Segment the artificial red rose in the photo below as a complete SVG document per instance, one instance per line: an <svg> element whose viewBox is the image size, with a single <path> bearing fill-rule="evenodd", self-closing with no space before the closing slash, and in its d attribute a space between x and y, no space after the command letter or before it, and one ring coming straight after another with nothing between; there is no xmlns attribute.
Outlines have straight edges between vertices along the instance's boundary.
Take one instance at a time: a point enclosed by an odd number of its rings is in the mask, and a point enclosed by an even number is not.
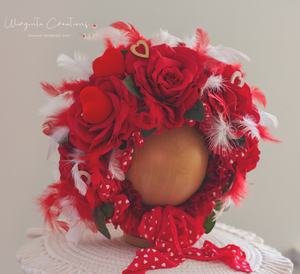
<svg viewBox="0 0 300 274"><path fill-rule="evenodd" d="M72 144L79 149L85 152L89 152L97 148L102 155L108 152L114 147L118 147L122 144L122 140L127 140L132 133L136 128L133 116L137 108L137 100L135 96L129 93L122 81L115 76L109 76L107 77L103 77L95 78L94 85L109 98L113 106L113 110L104 121L97 123L90 123L86 121L82 113L83 113L82 103L79 99L75 101L68 111L68 123L70 128L69 139Z"/></svg>
<svg viewBox="0 0 300 274"><path fill-rule="evenodd" d="M241 119L241 116L245 116L246 114L252 116L254 119L255 123L259 123L260 116L258 110L253 103L250 87L245 83L243 87L240 87L234 84L230 83L226 83L224 92L223 93L223 97L225 101L229 111L232 119L236 118Z"/></svg>
<svg viewBox="0 0 300 274"><path fill-rule="evenodd" d="M255 168L260 158L260 156L259 158L260 152L258 148L258 140L256 139L248 138L247 137L245 146L242 148L238 148L235 152L238 157L236 158L237 166L239 170L248 172Z"/></svg>
<svg viewBox="0 0 300 274"><path fill-rule="evenodd" d="M235 83L231 83L230 80L234 72L239 71L243 75L241 71L239 66L225 65L217 73L217 75L222 75L223 80L221 89L208 92L206 96L204 92L200 99L211 107L211 112L216 115L216 112L221 113L225 117L229 117L232 123L236 120L243 120L242 116L243 117L247 115L252 117L253 121L258 124L260 118L258 110L253 103L251 91L249 86L245 82L242 87L238 86L236 82L239 82L239 80L235 81Z"/></svg>
<svg viewBox="0 0 300 274"><path fill-rule="evenodd" d="M157 127L157 124L155 120L152 119L154 118L150 116L149 113L145 112L141 112L140 114L139 112L138 118L136 122L136 123L139 128L149 130L154 128Z"/></svg>
<svg viewBox="0 0 300 274"><path fill-rule="evenodd" d="M260 118L259 113L257 109L253 103L251 91L249 86L245 83L241 87L236 83L240 80L237 80L233 83L230 82L232 76L234 72L239 71L244 78L244 74L240 71L240 67L236 65L237 66L231 65L226 65L222 72L222 76L224 83L222 95L224 99L227 108L230 113L231 119L237 118L241 119L241 116L245 116L247 114L253 117L255 122L258 123Z"/></svg>
<svg viewBox="0 0 300 274"><path fill-rule="evenodd" d="M184 113L193 107L199 97L199 92L208 78L204 73L204 67L198 54L194 51L188 48L182 47L176 47L172 48L165 44L152 47L148 59L139 60L140 58L135 61L132 57L132 53L128 52L125 59L133 60L133 66L128 64L128 61L125 60L125 69L133 74L136 85L140 87L140 92L143 96L146 104L150 110L149 114L152 115L151 110L161 111L153 117L164 116L164 125L169 129L177 127L181 127L184 122ZM155 106L153 109L153 103Z"/></svg>

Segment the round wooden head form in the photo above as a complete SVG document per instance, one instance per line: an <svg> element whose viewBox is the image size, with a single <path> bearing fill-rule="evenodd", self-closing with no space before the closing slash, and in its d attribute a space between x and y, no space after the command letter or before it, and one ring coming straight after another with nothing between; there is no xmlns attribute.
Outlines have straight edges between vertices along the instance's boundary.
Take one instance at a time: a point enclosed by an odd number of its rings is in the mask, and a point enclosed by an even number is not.
<svg viewBox="0 0 300 274"><path fill-rule="evenodd" d="M170 130L164 129L164 133L152 135L146 138L144 146L140 148L135 148L132 156L133 160L131 166L126 175L126 179L132 182L134 189L140 193L143 203L151 206L162 205L160 206L171 205L175 206L182 203L195 193L202 183L205 177L208 161L208 155L204 138L203 133L195 127L184 124L183 127ZM123 239L132 244L128 239L128 235Z"/></svg>

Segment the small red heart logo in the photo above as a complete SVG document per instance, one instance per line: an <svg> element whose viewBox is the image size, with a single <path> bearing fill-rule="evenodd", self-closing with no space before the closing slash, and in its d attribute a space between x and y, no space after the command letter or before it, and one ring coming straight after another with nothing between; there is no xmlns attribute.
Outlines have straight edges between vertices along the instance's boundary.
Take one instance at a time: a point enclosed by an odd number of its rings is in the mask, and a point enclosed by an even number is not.
<svg viewBox="0 0 300 274"><path fill-rule="evenodd" d="M98 77L102 76L117 75L121 75L125 72L124 58L123 54L120 51L113 48L111 48L106 50L102 56L94 60L93 65L93 70L96 76Z"/></svg>
<svg viewBox="0 0 300 274"><path fill-rule="evenodd" d="M90 86L83 89L80 94L80 98L83 108L83 116L87 122L92 123L99 123L103 121L110 115L113 110L113 106L111 100L105 93L101 91L96 87L94 87Z"/></svg>

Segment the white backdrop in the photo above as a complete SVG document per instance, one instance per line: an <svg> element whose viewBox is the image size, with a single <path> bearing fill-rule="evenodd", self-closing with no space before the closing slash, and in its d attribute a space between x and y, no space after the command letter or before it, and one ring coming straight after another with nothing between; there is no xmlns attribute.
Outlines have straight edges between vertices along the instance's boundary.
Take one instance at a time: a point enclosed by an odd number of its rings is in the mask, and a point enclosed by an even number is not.
<svg viewBox="0 0 300 274"><path fill-rule="evenodd" d="M93 59L101 55L101 44L84 40L80 37L79 32L86 32L85 27L54 26L59 22L68 23L71 16L75 23L95 23L100 27L105 27L115 21L129 22L136 27L147 37L161 28L180 38L192 33L200 27L209 33L213 45L221 44L240 50L251 57L251 63L241 60L247 75L247 83L260 87L267 97L267 111L277 116L279 121L279 129L274 132L275 136L284 142L280 145L270 144L261 144L261 159L256 170L249 174L251 195L239 210L232 209L221 217L220 221L243 229L252 231L264 238L266 243L284 252L300 243L300 225L299 204L300 180L298 175L300 160L299 138L300 132L299 112L300 92L299 88L300 40L300 1L264 0L241 1L237 0L191 1L159 0L146 1L138 0L119 1L29 0L1 0L1 27L0 76L1 81L0 118L1 123L0 198L1 228L0 267L1 273L21 273L20 267L15 258L16 251L26 242L25 232L27 227L41 226L42 222L32 200L53 181L52 171L55 165L50 161L46 161L49 138L42 134L41 127L43 120L38 114L38 109L48 101L38 84L43 80L51 82L71 76L56 65L56 59L61 52L70 56L78 50L87 52ZM17 26L9 25L10 21L16 18L17 23L35 23L37 19L45 26ZM48 34L59 37L43 37ZM47 30L46 24L49 19L50 23Z"/></svg>

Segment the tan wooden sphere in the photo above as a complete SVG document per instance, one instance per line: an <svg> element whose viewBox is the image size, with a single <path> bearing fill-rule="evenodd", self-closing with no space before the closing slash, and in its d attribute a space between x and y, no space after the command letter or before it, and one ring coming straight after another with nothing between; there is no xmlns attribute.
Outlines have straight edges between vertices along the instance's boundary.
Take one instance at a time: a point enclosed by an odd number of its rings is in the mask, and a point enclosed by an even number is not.
<svg viewBox="0 0 300 274"><path fill-rule="evenodd" d="M127 179L132 182L134 189L140 193L143 204L151 206L179 205L185 201L196 192L203 182L206 172L208 161L208 154L203 133L195 127L191 127L184 123L183 127L170 130L164 129L164 133L151 135L145 139L145 143L143 147L134 149L132 164L126 175Z"/></svg>

